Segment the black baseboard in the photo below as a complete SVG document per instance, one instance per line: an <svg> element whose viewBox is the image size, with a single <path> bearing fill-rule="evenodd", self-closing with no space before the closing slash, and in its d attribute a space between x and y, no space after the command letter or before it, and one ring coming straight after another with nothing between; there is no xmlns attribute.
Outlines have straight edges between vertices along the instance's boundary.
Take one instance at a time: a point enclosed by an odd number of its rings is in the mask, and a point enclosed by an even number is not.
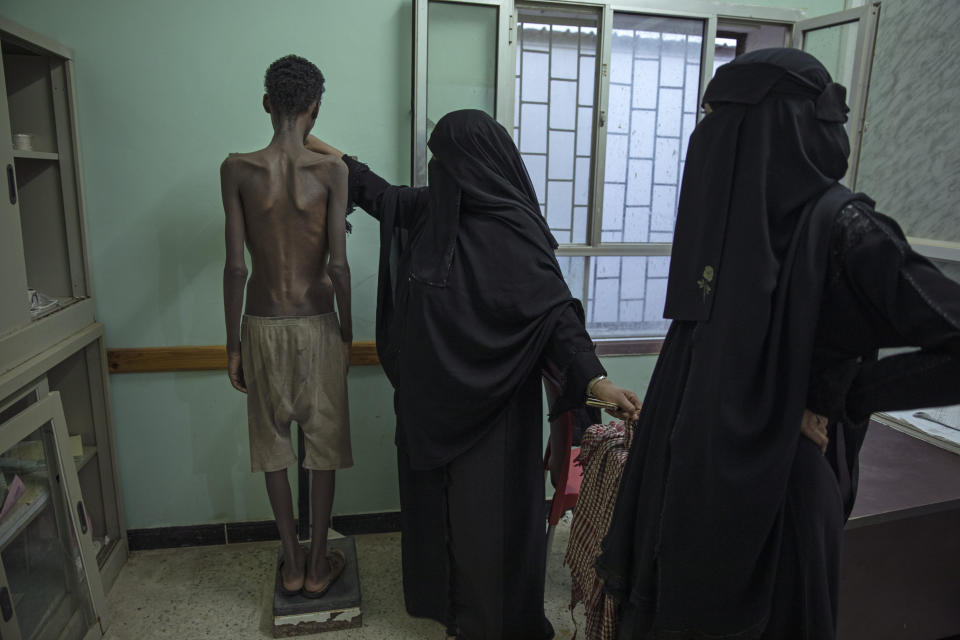
<svg viewBox="0 0 960 640"><path fill-rule="evenodd" d="M239 522L170 527L131 529L127 531L129 547L132 551L143 550L278 540L279 536L275 521ZM333 516L332 528L345 535L395 532L400 530L400 512L395 512Z"/></svg>
<svg viewBox="0 0 960 640"><path fill-rule="evenodd" d="M279 536L275 521L238 522L170 527L132 529L127 532L129 547L132 551L143 550L278 540ZM400 511L332 516L332 528L344 535L351 535L400 532ZM549 499L545 503L545 519L549 513L550 503Z"/></svg>
<svg viewBox="0 0 960 640"><path fill-rule="evenodd" d="M332 528L345 535L351 535L396 532L400 531L400 511L338 516L333 517Z"/></svg>
<svg viewBox="0 0 960 640"><path fill-rule="evenodd" d="M270 521L246 522L225 523L226 535L226 540L228 544L233 543L266 541L279 539L279 533L275 521L271 520ZM295 521L295 530L297 527L297 521Z"/></svg>
<svg viewBox="0 0 960 640"><path fill-rule="evenodd" d="M226 544L225 526L221 524L206 524L201 525L140 529L132 529L127 532L129 548L135 550Z"/></svg>

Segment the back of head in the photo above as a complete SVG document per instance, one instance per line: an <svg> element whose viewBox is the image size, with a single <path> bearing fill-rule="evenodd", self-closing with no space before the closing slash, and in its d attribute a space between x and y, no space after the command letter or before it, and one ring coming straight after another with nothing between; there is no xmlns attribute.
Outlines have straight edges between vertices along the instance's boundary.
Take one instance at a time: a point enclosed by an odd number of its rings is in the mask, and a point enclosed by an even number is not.
<svg viewBox="0 0 960 640"><path fill-rule="evenodd" d="M457 151L475 156L482 154L501 153L512 144L512 140L506 130L492 117L484 111L475 109L463 109L447 113L439 120L432 133L428 143L434 154L443 157Z"/></svg>
<svg viewBox="0 0 960 640"><path fill-rule="evenodd" d="M784 48L770 48L750 52L719 68L704 94L704 102L717 112L734 105L747 110L744 120L744 134L750 139L745 142L755 144L757 138L772 139L778 143L769 150L777 154L773 161L782 165L801 165L828 180L840 180L846 172L849 141L844 125L847 119L846 89L832 80L828 71L815 57L798 49ZM703 124L707 130L712 123L705 119ZM759 131L773 126L775 130ZM729 118L719 117L711 120L724 120ZM781 167L773 166L776 171L781 171Z"/></svg>
<svg viewBox="0 0 960 640"><path fill-rule="evenodd" d="M273 62L266 71L264 83L267 99L273 113L283 119L294 117L310 109L313 104L320 102L324 89L325 78L318 67L304 58L294 55L288 55Z"/></svg>
<svg viewBox="0 0 960 640"><path fill-rule="evenodd" d="M439 120L427 144L434 155L430 172L431 190L439 191L437 182L451 179L462 193L462 202L466 210L479 213L520 211L531 227L536 227L551 246L557 245L543 218L536 194L521 156L512 138L503 126L488 114L480 110L466 109L448 113Z"/></svg>
<svg viewBox="0 0 960 640"><path fill-rule="evenodd" d="M537 199L533 191L524 165L514 142L503 126L482 110L465 109L448 113L439 120L429 140L428 145L436 159L470 197L481 198L506 190L522 193L530 206L538 211Z"/></svg>
<svg viewBox="0 0 960 640"><path fill-rule="evenodd" d="M780 47L756 50L746 53L735 58L730 64L734 66L749 64L766 64L784 69L789 72L797 74L815 84L821 89L825 88L832 80L828 71L816 57L799 49Z"/></svg>
<svg viewBox="0 0 960 640"><path fill-rule="evenodd" d="M846 90L831 80L830 74L816 58L797 49L775 48L750 52L719 68L707 87L702 101L712 109L695 128L688 146L673 249L665 315L676 319L704 320L710 317L714 297L691 288L709 264L713 291L719 287L720 273L732 273L722 261L754 262L757 274L768 267L759 265L763 255L775 262L784 255L804 207L845 176L850 143L844 126L848 109L845 103ZM750 247L749 252L735 257L723 247Z"/></svg>

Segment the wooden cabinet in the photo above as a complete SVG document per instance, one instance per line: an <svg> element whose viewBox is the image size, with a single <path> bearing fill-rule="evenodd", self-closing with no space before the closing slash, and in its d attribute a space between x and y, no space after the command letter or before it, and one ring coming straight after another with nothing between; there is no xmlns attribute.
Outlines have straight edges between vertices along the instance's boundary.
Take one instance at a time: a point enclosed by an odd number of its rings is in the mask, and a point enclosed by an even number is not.
<svg viewBox="0 0 960 640"><path fill-rule="evenodd" d="M0 494L15 482L22 491L0 521L0 638L99 638L104 628L103 591L112 585L128 554L118 483L103 326L96 322L87 261L70 50L0 17L0 180L4 181L0 192Z"/></svg>

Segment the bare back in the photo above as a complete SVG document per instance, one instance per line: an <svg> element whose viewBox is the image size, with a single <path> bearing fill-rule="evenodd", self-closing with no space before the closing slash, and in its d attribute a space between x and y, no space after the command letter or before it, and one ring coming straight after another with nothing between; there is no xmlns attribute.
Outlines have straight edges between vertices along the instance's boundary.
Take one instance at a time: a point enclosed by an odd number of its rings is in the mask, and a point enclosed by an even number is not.
<svg viewBox="0 0 960 640"><path fill-rule="evenodd" d="M243 213L245 243L252 259L252 269L246 292L246 313L261 316L302 316L326 313L334 311L334 289L327 266L330 249L328 235L328 203L342 164L338 159L313 153L304 149L290 153L278 148L268 148L250 154L232 154L225 165L235 176Z"/></svg>

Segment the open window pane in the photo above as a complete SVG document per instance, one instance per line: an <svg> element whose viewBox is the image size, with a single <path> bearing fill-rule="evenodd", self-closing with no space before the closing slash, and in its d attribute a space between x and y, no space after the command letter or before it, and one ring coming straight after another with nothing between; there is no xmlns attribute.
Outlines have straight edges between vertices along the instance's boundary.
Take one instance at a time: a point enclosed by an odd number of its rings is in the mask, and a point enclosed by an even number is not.
<svg viewBox="0 0 960 640"><path fill-rule="evenodd" d="M714 74L718 67L731 61L737 56L755 50L774 47L783 47L787 45L790 27L785 24L764 23L757 21L721 19L718 22L714 53Z"/></svg>
<svg viewBox="0 0 960 640"><path fill-rule="evenodd" d="M663 319L669 264L669 256L598 256L588 257L562 256L559 260L566 280L574 296L581 300L586 312L587 328L593 338L655 337L664 335L670 322Z"/></svg>
<svg viewBox="0 0 960 640"><path fill-rule="evenodd" d="M428 6L427 91L427 138L438 120L451 111L469 108L482 110L495 117L498 8L494 6L457 4L431 1Z"/></svg>
<svg viewBox="0 0 960 640"><path fill-rule="evenodd" d="M815 56L827 69L835 82L842 84L849 89L853 87L856 59L859 23L856 21L843 24L835 25L804 32L803 50Z"/></svg>
<svg viewBox="0 0 960 640"><path fill-rule="evenodd" d="M648 16L616 12L614 16L611 49L609 105L602 219L602 240L606 242L672 242L676 210L687 140L696 124L704 26L703 20Z"/></svg>
<svg viewBox="0 0 960 640"><path fill-rule="evenodd" d="M595 102L595 74L598 45L598 13L589 11L520 8L518 12L514 136L537 192L542 212L558 241L563 244L586 242L588 221L586 213L590 191L592 125Z"/></svg>
<svg viewBox="0 0 960 640"><path fill-rule="evenodd" d="M715 73L719 67L732 61L739 53L741 46L740 39L734 34L721 34L719 31L714 46L714 53L713 72Z"/></svg>
<svg viewBox="0 0 960 640"><path fill-rule="evenodd" d="M879 6L871 4L799 22L794 27L795 42L822 62L835 81L847 87L847 103L850 109L846 128L850 138L849 170L841 183L856 188L867 85L870 77Z"/></svg>

